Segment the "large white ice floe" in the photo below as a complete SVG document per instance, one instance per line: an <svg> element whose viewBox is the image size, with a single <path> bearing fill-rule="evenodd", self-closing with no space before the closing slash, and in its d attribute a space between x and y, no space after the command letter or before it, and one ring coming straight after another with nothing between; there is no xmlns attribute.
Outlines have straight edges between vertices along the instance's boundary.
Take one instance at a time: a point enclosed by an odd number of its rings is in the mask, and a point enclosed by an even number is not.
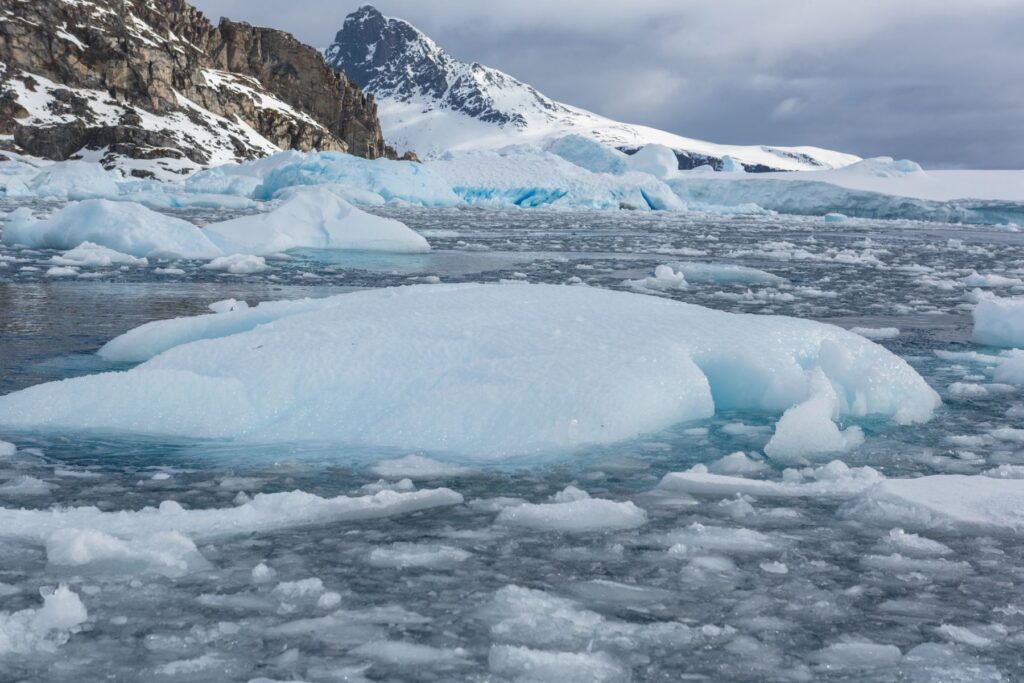
<svg viewBox="0 0 1024 683"><path fill-rule="evenodd" d="M904 528L969 533L1024 533L1024 479L1000 479L988 476L948 475L933 475L915 478L889 479L865 491L846 505L841 512L846 516L883 524L897 524Z"/></svg>
<svg viewBox="0 0 1024 683"><path fill-rule="evenodd" d="M974 320L973 339L974 343L1007 348L1024 348L1024 297L1015 297L1011 298L983 298L976 306L973 314Z"/></svg>
<svg viewBox="0 0 1024 683"><path fill-rule="evenodd" d="M283 252L297 248L402 252L416 253L429 251L430 247L423 237L398 221L369 214L356 208L333 191L333 185L295 190L284 203L270 212L246 216L206 226L203 232L225 253L266 255Z"/></svg>
<svg viewBox="0 0 1024 683"><path fill-rule="evenodd" d="M793 318L727 313L658 298L592 288L545 285L420 285L343 294L317 301L285 302L150 324L111 342L103 351L108 358L139 360L158 353L137 368L44 384L0 397L0 425L22 428L111 431L262 442L320 441L454 452L478 458L556 451L618 441L712 415L717 408L779 413L809 398L812 375L819 369L835 392L840 416L884 416L902 424L929 420L940 398L906 362L871 341L834 326Z"/></svg>
<svg viewBox="0 0 1024 683"><path fill-rule="evenodd" d="M3 231L3 243L10 245L18 244L30 247L69 250L88 242L136 257L173 257L206 259L218 256L222 253L196 226L184 220L163 215L134 202L119 202L102 199L93 199L70 204L44 219L35 219L28 209L22 208L10 214Z"/></svg>

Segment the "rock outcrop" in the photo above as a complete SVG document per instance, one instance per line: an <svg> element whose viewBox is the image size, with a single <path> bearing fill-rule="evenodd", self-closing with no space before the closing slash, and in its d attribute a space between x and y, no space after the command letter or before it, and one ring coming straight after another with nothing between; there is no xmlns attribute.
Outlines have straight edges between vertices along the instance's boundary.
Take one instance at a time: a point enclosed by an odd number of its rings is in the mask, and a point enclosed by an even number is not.
<svg viewBox="0 0 1024 683"><path fill-rule="evenodd" d="M387 155L374 101L342 73L327 66L319 52L284 32L223 19L216 27L202 13L183 0L0 0L0 144L14 151L55 159L94 155L110 166L119 166L138 175L183 172L199 166L263 156L280 148L340 150L371 159ZM158 165L135 163L155 159Z"/></svg>

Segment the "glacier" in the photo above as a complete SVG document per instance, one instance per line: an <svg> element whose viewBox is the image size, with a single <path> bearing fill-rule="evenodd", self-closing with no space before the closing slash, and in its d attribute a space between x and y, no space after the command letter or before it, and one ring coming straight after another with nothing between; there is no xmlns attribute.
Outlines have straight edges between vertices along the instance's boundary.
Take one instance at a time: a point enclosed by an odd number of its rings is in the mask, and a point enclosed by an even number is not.
<svg viewBox="0 0 1024 683"><path fill-rule="evenodd" d="M907 363L865 338L832 326L790 318L731 314L651 297L588 288L542 285L418 285L338 295L314 302L280 303L152 324L110 342L101 354L122 360L152 357L134 369L43 384L0 397L0 425L7 427L104 431L262 442L318 441L445 452L485 459L554 452L619 441L726 410L783 411L807 399L815 375L833 389L836 415L886 417L902 425L931 419L939 397ZM314 347L299 341L316 337Z"/></svg>
<svg viewBox="0 0 1024 683"><path fill-rule="evenodd" d="M652 142L629 155L580 135L568 135L547 141L542 147L526 144L483 150L453 151L419 163L411 161L368 160L337 152L279 152L261 159L200 170L179 182L163 182L127 178L86 161L56 162L37 167L20 160L0 162L0 184L4 197L67 200L99 198L139 203L154 209L210 208L253 209L306 185L332 185L335 193L356 206L411 205L434 208L464 206L499 210L513 207L582 210L627 209L706 212L724 214L775 212L794 215L820 216L826 221L865 218L1008 226L1012 230L1024 222L1024 181L1017 171L925 171L912 162L883 157L861 161L839 169L780 173L747 173L724 165L718 172L708 165L681 172L673 163L672 149Z"/></svg>

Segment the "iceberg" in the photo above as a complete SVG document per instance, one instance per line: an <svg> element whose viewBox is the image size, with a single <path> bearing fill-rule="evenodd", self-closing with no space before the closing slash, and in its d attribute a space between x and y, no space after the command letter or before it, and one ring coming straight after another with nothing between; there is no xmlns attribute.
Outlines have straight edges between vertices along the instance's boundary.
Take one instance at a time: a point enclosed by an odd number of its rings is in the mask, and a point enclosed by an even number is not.
<svg viewBox="0 0 1024 683"><path fill-rule="evenodd" d="M974 325L972 339L977 344L1006 348L1024 348L1024 297L1002 298L982 298L973 311Z"/></svg>
<svg viewBox="0 0 1024 683"><path fill-rule="evenodd" d="M68 250L87 242L138 258L181 258L210 259L221 255L221 251L205 236L202 230L187 221L158 213L136 203L114 201L103 199L91 199L69 204L46 218L36 220L28 209L22 208L11 213L3 232L3 242L9 245Z"/></svg>
<svg viewBox="0 0 1024 683"><path fill-rule="evenodd" d="M627 155L611 147L605 145L591 138L573 134L556 139L545 145L544 150L593 173L621 174L627 170Z"/></svg>
<svg viewBox="0 0 1024 683"><path fill-rule="evenodd" d="M456 206L459 202L448 184L425 165L410 161L395 161L384 159L369 160L338 152L305 152L289 151L244 164L218 167L194 174L185 183L186 191L205 194L234 194L264 200L276 198L284 189L327 184L345 188L347 200L359 204L379 204L395 201L432 208Z"/></svg>
<svg viewBox="0 0 1024 683"><path fill-rule="evenodd" d="M549 285L417 285L344 294L316 301L285 302L146 325L105 346L106 357L139 358L157 354L132 370L81 377L39 385L0 397L0 424L14 428L87 430L235 440L254 443L314 441L457 453L469 458L490 459L573 450L584 445L615 442L712 415L717 409L779 413L810 398L812 373L819 368L835 391L839 415L884 417L902 424L929 420L940 401L937 395L905 361L865 338L830 325L783 317L728 313L654 297L591 288Z"/></svg>
<svg viewBox="0 0 1024 683"><path fill-rule="evenodd" d="M972 224L1020 224L1024 219L1024 181L1019 171L924 171L914 162L881 157L866 160L838 169L792 173L758 173L739 175L721 173L683 172L667 180L670 187L687 203L729 207L752 205L781 213L824 217L828 223L847 217L914 220Z"/></svg>
<svg viewBox="0 0 1024 683"><path fill-rule="evenodd" d="M205 226L204 233L225 253L249 254L264 256L297 248L332 249L418 253L430 251L429 245L423 237L398 221L369 214L353 206L333 191L333 185L310 188L302 188L291 193L284 203L270 212L246 216Z"/></svg>
<svg viewBox="0 0 1024 683"><path fill-rule="evenodd" d="M99 198L115 198L120 194L119 175L106 169L98 163L72 160L49 164L24 182L29 194L41 198L65 200L79 200Z"/></svg>
<svg viewBox="0 0 1024 683"><path fill-rule="evenodd" d="M525 208L545 207L571 209L616 209L625 207L646 210L684 210L685 205L664 182L648 174L629 172L618 175L591 172L554 154L528 146L516 146L494 151L450 152L439 159L425 163L429 168L447 181L462 201L469 205L494 208L520 207Z"/></svg>
<svg viewBox="0 0 1024 683"><path fill-rule="evenodd" d="M86 241L58 256L51 257L50 261L56 265L61 266L94 267L110 267L116 265L143 266L148 265L148 261L145 257L139 258L90 242Z"/></svg>

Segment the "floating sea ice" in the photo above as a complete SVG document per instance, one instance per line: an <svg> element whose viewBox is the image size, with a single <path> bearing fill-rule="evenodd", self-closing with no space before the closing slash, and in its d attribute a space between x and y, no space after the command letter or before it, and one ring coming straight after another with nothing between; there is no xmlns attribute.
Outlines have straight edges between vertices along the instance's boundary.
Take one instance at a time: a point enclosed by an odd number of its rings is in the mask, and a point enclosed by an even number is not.
<svg viewBox="0 0 1024 683"><path fill-rule="evenodd" d="M764 449L765 454L774 460L782 462L800 462L810 456L847 451L863 443L864 435L860 428L855 426L841 431L833 420L839 415L840 407L838 394L823 371L819 368L812 371L810 379L810 397L804 402L787 410L776 425L774 434Z"/></svg>
<svg viewBox="0 0 1024 683"><path fill-rule="evenodd" d="M899 328L889 327L878 328L862 327L852 327L850 331L872 340L881 340L892 339L898 337L900 333Z"/></svg>
<svg viewBox="0 0 1024 683"><path fill-rule="evenodd" d="M0 655L23 654L39 651L52 652L60 645L66 642L77 628L87 620L87 611L77 594L72 591L65 585L61 584L57 589L51 592L42 592L43 606L38 609L26 609L12 613L8 612L0 612Z"/></svg>
<svg viewBox="0 0 1024 683"><path fill-rule="evenodd" d="M238 253L264 256L299 248L420 253L429 251L429 245L423 237L398 221L369 214L353 206L339 195L331 186L292 189L283 204L270 212L251 215L205 226L204 233L225 253Z"/></svg>
<svg viewBox="0 0 1024 683"><path fill-rule="evenodd" d="M208 309L214 313L223 313L232 312L238 310L245 310L249 308L247 301L240 301L233 298L217 301L208 305Z"/></svg>
<svg viewBox="0 0 1024 683"><path fill-rule="evenodd" d="M1012 278L997 274L989 274L981 275L976 271L972 271L972 273L962 279L963 284L969 287L986 287L990 288L1009 287L1024 285L1024 280L1017 278Z"/></svg>
<svg viewBox="0 0 1024 683"><path fill-rule="evenodd" d="M1024 297L998 298L981 299L973 311L974 320L973 341L978 344L1008 348L1024 348Z"/></svg>
<svg viewBox="0 0 1024 683"><path fill-rule="evenodd" d="M488 662L491 673L505 680L527 683L617 683L630 680L628 669L606 654L599 652L560 652L494 644L490 651Z"/></svg>
<svg viewBox="0 0 1024 683"><path fill-rule="evenodd" d="M473 556L470 552L457 548L440 544L395 543L388 547L374 548L368 558L368 563L377 567L391 567L400 569L413 568L440 569L454 566Z"/></svg>
<svg viewBox="0 0 1024 683"><path fill-rule="evenodd" d="M687 282L685 277L681 272L677 272L667 265L660 265L655 268L654 276L636 280L627 280L624 284L630 287L641 291L646 290L657 292L679 290L687 288Z"/></svg>
<svg viewBox="0 0 1024 683"><path fill-rule="evenodd" d="M896 666L902 658L902 653L897 646L880 644L865 640L863 641L839 643L833 644L813 654L812 659L822 667L832 671L840 671L872 669Z"/></svg>
<svg viewBox="0 0 1024 683"><path fill-rule="evenodd" d="M86 241L58 256L51 257L50 261L56 265L61 266L96 267L109 267L115 265L147 266L149 261L145 258L139 258L90 242Z"/></svg>
<svg viewBox="0 0 1024 683"><path fill-rule="evenodd" d="M176 532L195 540L270 531L321 523L376 519L462 503L462 496L449 489L441 488L406 492L384 491L369 496L323 498L307 492L297 491L256 495L250 502L226 508L186 509L176 502L166 500L157 508L148 507L137 511L104 512L94 507L63 508L46 510L0 508L0 538L20 538L45 543L61 529L88 529L128 541L151 538L161 533ZM62 539L71 543L74 538Z"/></svg>
<svg viewBox="0 0 1024 683"><path fill-rule="evenodd" d="M688 471L665 474L657 490L672 492L722 497L731 497L739 494L770 498L810 497L843 499L853 497L885 479L879 472L869 467L852 468L837 460L823 466L800 469L788 469L784 472L782 481L761 480L708 473L705 465L697 465Z"/></svg>
<svg viewBox="0 0 1024 683"><path fill-rule="evenodd" d="M766 463L751 458L742 452L736 452L723 457L709 465L708 470L715 474L730 475L748 475L760 473L770 468Z"/></svg>
<svg viewBox="0 0 1024 683"><path fill-rule="evenodd" d="M161 214L135 203L96 199L69 204L44 219L35 219L27 208L20 208L9 214L3 233L3 243L10 245L20 244L29 247L69 250L88 242L137 257L156 257L209 259L220 255L221 251L194 225L186 221Z"/></svg>
<svg viewBox="0 0 1024 683"><path fill-rule="evenodd" d="M622 502L591 498L586 492L571 487L565 491L555 495L552 503L540 504L527 503L503 508L498 515L495 522L500 525L522 527L566 533L594 533L634 529L647 523L647 513L630 501Z"/></svg>
<svg viewBox="0 0 1024 683"><path fill-rule="evenodd" d="M906 362L876 344L833 326L792 318L732 314L657 298L593 288L527 285L424 285L349 293L317 301L278 302L249 309L148 324L109 343L100 354L113 360L154 358L131 370L76 378L42 385L0 397L0 425L100 430L267 442L308 440L456 453L466 457L497 458L528 453L544 453L618 441L712 415L716 409L779 412L809 399L808 369L824 375L821 388L833 387L820 411L821 389L810 400L816 424L829 429L834 409L845 415L879 415L903 423L928 420L939 401L936 394Z"/></svg>
<svg viewBox="0 0 1024 683"><path fill-rule="evenodd" d="M76 573L91 572L114 572L124 574L146 572L153 572L171 577L179 576L209 566L192 540L175 531L157 533L150 536L140 536L127 541L94 529L78 529L69 527L58 529L46 539L47 560L51 565L74 568Z"/></svg>
<svg viewBox="0 0 1024 683"><path fill-rule="evenodd" d="M17 452L17 448L14 444L4 441L0 440L0 457L8 457L12 456Z"/></svg>
<svg viewBox="0 0 1024 683"><path fill-rule="evenodd" d="M1024 532L1024 480L961 475L933 475L906 479L888 479L868 489L845 505L840 511L843 516L881 524L898 524L906 528L964 533L1017 534Z"/></svg>
<svg viewBox="0 0 1024 683"><path fill-rule="evenodd" d="M371 468L374 473L385 478L395 480L402 479L421 480L449 479L474 475L476 471L471 468L451 463L440 462L423 456L411 454L401 458L381 461Z"/></svg>
<svg viewBox="0 0 1024 683"><path fill-rule="evenodd" d="M231 274L251 274L263 272L269 269L264 257L245 254L236 253L228 256L222 256L215 258L202 267L207 270L225 272Z"/></svg>
<svg viewBox="0 0 1024 683"><path fill-rule="evenodd" d="M406 667L429 666L433 667L442 666L461 666L469 663L467 658L468 654L463 648L440 648L403 641L380 640L365 643L349 651L349 654L396 666Z"/></svg>
<svg viewBox="0 0 1024 683"><path fill-rule="evenodd" d="M689 262L671 262L666 265L684 275L687 282L724 285L735 284L762 285L779 285L787 282L784 278L765 271L745 266L730 264L702 263Z"/></svg>
<svg viewBox="0 0 1024 683"><path fill-rule="evenodd" d="M56 278L63 277L74 277L80 274L76 267L62 266L54 266L49 268L45 273L46 277Z"/></svg>
<svg viewBox="0 0 1024 683"><path fill-rule="evenodd" d="M849 219L846 215L839 213L827 213L823 218L826 223L842 223Z"/></svg>

